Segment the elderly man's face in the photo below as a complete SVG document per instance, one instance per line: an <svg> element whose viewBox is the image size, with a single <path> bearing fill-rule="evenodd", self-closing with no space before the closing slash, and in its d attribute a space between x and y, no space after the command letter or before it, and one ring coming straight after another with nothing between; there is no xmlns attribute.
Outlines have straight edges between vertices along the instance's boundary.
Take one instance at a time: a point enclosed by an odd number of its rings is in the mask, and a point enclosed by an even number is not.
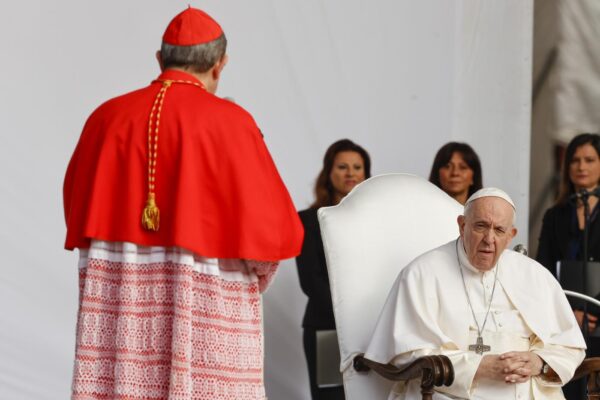
<svg viewBox="0 0 600 400"><path fill-rule="evenodd" d="M498 197L484 197L471 202L465 216L459 216L458 221L460 232L468 259L475 268L484 271L492 269L503 251L507 248L517 231L513 226L514 213L511 205L506 201Z"/></svg>

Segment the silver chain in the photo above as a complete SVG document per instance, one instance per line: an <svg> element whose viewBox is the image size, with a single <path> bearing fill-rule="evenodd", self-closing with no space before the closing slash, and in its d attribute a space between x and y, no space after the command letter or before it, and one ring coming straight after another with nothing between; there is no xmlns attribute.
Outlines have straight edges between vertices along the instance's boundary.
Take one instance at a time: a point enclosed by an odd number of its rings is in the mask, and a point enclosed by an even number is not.
<svg viewBox="0 0 600 400"><path fill-rule="evenodd" d="M458 265L462 280L463 286L470 310L471 310L473 318L476 324L478 332L478 337L482 337L482 332L485 327L490 311L493 298L495 291L497 280L497 276L499 268L499 263L497 263L494 278L494 282L491 295L490 300L486 314L484 320L483 324L480 329L480 327L474 312L467 289L464 277L463 268L460 259L458 251L458 246L459 239L456 240L456 252Z"/></svg>

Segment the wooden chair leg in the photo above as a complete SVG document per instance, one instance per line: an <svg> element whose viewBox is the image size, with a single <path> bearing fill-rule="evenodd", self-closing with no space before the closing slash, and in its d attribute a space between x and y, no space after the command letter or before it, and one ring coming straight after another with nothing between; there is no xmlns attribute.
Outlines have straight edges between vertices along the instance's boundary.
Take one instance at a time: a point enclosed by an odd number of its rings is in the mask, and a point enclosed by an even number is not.
<svg viewBox="0 0 600 400"><path fill-rule="evenodd" d="M587 387L588 395L588 400L600 400L600 380L599 382L600 377L598 372L591 372L588 377Z"/></svg>

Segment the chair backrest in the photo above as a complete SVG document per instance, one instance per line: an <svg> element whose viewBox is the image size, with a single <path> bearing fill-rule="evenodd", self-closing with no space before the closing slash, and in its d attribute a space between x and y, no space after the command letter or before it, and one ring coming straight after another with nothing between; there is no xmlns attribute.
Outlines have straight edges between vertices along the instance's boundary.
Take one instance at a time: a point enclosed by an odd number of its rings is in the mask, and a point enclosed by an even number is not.
<svg viewBox="0 0 600 400"><path fill-rule="evenodd" d="M462 206L434 185L422 178L406 174L388 174L374 177L358 185L339 205L320 209L318 213L329 275L340 350L346 398L350 400L386 399L392 384L373 374L359 374L352 369L351 361L356 354L365 352L374 328L390 289L400 270L417 256L458 236L457 216L462 214Z"/></svg>
<svg viewBox="0 0 600 400"><path fill-rule="evenodd" d="M600 301L597 299L587 295L577 292L567 290L563 290L566 296L583 300L596 306L600 307Z"/></svg>

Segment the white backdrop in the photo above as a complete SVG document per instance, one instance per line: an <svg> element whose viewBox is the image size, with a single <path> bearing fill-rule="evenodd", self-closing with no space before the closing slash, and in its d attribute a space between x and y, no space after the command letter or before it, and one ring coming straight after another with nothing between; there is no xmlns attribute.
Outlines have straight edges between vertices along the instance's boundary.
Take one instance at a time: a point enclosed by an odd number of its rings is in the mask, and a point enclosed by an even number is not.
<svg viewBox="0 0 600 400"><path fill-rule="evenodd" d="M483 161L484 183L504 188L517 200L520 235L516 240L525 243L528 199L532 0L487 1L483 0L382 0L374 3L357 0L293 0L218 1L193 2L215 16L228 34L230 62L226 68L219 94L232 97L254 115L299 210L312 201L312 186L328 144L346 136L366 147L373 156L373 173L406 172L427 176L435 151L448 140L471 142ZM68 399L73 356L77 293L76 254L62 250L64 235L61 192L64 171L85 120L94 108L108 98L147 84L159 73L153 56L167 23L188 2L136 0L122 1L30 0L26 2L4 1L0 5L0 35L3 39L0 94L0 399ZM294 262L287 261L265 299L267 391L271 399L307 399L308 385L302 348L300 325L305 299L299 288Z"/></svg>

